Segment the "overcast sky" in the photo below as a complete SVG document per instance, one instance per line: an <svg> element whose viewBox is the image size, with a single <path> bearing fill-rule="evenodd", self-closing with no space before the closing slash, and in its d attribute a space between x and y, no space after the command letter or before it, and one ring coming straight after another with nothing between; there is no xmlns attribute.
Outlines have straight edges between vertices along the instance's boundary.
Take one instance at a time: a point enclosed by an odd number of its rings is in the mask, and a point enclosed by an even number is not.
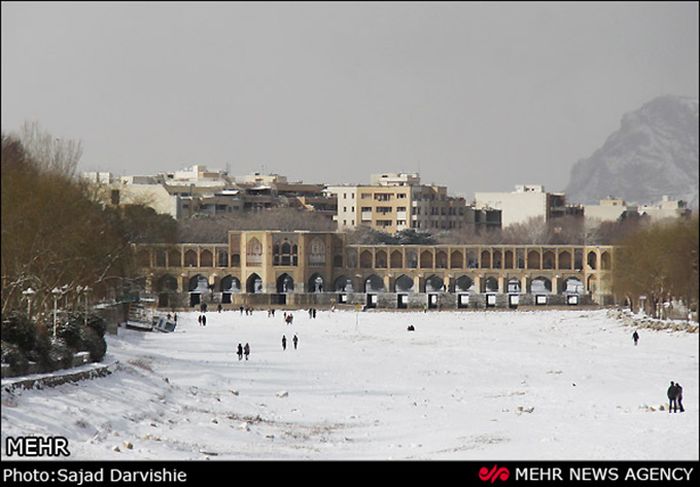
<svg viewBox="0 0 700 487"><path fill-rule="evenodd" d="M423 180L448 186L448 191L471 199L475 191L511 191L516 184L544 184L548 191L564 190L572 165L579 159L589 157L618 126L623 114L664 93L698 97L698 3L312 3L8 3L2 2L2 131L15 132L24 121L35 120L55 136L82 140L84 148L80 169L110 171L119 175L173 171L197 162L238 175L256 171L273 172L310 182L367 183L372 172L420 172Z"/></svg>

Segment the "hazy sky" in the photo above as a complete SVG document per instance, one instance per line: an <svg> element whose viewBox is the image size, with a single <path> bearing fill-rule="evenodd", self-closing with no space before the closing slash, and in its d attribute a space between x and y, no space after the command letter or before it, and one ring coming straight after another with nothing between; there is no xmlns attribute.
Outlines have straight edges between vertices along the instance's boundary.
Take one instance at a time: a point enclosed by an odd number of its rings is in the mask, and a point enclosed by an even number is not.
<svg viewBox="0 0 700 487"><path fill-rule="evenodd" d="M84 148L81 169L127 174L150 174L200 163L238 175L255 171L274 172L310 182L367 183L371 172L420 171L423 181L447 185L450 192L472 198L475 191L511 191L515 184L544 184L548 191L564 190L573 163L592 154L618 126L623 114L662 94L698 96L698 3L318 3L2 3L2 131L14 132L27 120L35 120L55 136L82 140Z"/></svg>

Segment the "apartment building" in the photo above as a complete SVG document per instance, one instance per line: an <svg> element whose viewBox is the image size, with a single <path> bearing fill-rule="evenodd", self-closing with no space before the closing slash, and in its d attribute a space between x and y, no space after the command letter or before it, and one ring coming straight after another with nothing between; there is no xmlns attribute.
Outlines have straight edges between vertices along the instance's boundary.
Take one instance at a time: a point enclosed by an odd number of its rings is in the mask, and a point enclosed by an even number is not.
<svg viewBox="0 0 700 487"><path fill-rule="evenodd" d="M464 198L448 196L446 187L442 186L420 184L420 176L416 173L385 173L371 175L370 185L347 185L327 186L326 193L337 197L337 214L335 219L339 230L348 230L363 225L392 234L409 228L431 232L456 229L472 228L476 231L483 229L500 227L500 212L492 209L477 210L467 205Z"/></svg>
<svg viewBox="0 0 700 487"><path fill-rule="evenodd" d="M502 223L504 227L516 223L523 223L534 217L541 217L547 222L555 218L566 216L583 217L584 211L583 207L574 205L566 205L565 193L547 193L542 185L515 185L515 192L475 192L475 202L476 208L494 208L502 210Z"/></svg>

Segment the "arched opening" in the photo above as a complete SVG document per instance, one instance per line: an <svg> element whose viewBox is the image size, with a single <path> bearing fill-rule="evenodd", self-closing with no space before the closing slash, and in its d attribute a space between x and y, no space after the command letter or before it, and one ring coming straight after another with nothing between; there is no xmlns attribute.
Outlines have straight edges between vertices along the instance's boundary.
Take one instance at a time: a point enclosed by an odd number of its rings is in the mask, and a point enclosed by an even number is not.
<svg viewBox="0 0 700 487"><path fill-rule="evenodd" d="M533 294L548 294L552 292L552 281L546 277L542 276L538 276L531 280L530 285L530 292Z"/></svg>
<svg viewBox="0 0 700 487"><path fill-rule="evenodd" d="M435 257L436 263L436 268L444 269L448 268L448 266L447 253L441 250L438 250Z"/></svg>
<svg viewBox="0 0 700 487"><path fill-rule="evenodd" d="M572 262L571 253L567 251L563 251L559 253L558 265L559 263L558 268L564 270L572 270Z"/></svg>
<svg viewBox="0 0 700 487"><path fill-rule="evenodd" d="M347 252L347 262L348 268L357 268L357 253L355 249L349 249Z"/></svg>
<svg viewBox="0 0 700 487"><path fill-rule="evenodd" d="M293 292L294 286L294 282L293 278L286 273L282 273L277 279L276 285L277 287L277 292L281 294Z"/></svg>
<svg viewBox="0 0 700 487"><path fill-rule="evenodd" d="M432 252L426 250L420 253L420 268L425 269L433 268L433 256Z"/></svg>
<svg viewBox="0 0 700 487"><path fill-rule="evenodd" d="M481 252L481 268L482 268L486 269L491 268L491 255L489 251L485 250Z"/></svg>
<svg viewBox="0 0 700 487"><path fill-rule="evenodd" d="M219 249L217 252L217 263L218 267L228 267L229 265L228 253L227 251L223 249Z"/></svg>
<svg viewBox="0 0 700 487"><path fill-rule="evenodd" d="M169 274L165 274L159 278L156 282L156 292L177 292L178 286L177 278Z"/></svg>
<svg viewBox="0 0 700 487"><path fill-rule="evenodd" d="M507 282L507 292L510 293L520 293L521 291L521 283L519 279L515 278L510 278Z"/></svg>
<svg viewBox="0 0 700 487"><path fill-rule="evenodd" d="M543 257L543 269L547 269L550 270L555 268L555 255L553 251L548 250L544 252Z"/></svg>
<svg viewBox="0 0 700 487"><path fill-rule="evenodd" d="M263 282L259 275L253 272L246 280L246 293L263 293Z"/></svg>
<svg viewBox="0 0 700 487"><path fill-rule="evenodd" d="M158 305L162 307L166 307L170 305L174 297L178 290L178 283L176 277L167 274L160 277L156 283L156 291L158 294Z"/></svg>
<svg viewBox="0 0 700 487"><path fill-rule="evenodd" d="M185 265L187 267L196 267L198 266L197 255L196 251L192 249L188 249L185 253L184 255Z"/></svg>
<svg viewBox="0 0 700 487"><path fill-rule="evenodd" d="M434 275L426 279L425 284L425 292L436 292L443 291L444 283L443 279L438 276Z"/></svg>
<svg viewBox="0 0 700 487"><path fill-rule="evenodd" d="M474 282L470 277L466 276L462 276L455 280L455 292L467 292L471 290L473 291Z"/></svg>
<svg viewBox="0 0 700 487"><path fill-rule="evenodd" d="M450 267L454 269L457 268L457 269L462 268L464 267L464 263L463 256L462 252L458 251L453 251L450 256Z"/></svg>
<svg viewBox="0 0 700 487"><path fill-rule="evenodd" d="M467 253L467 267L471 269L474 269L478 267L478 263L477 254L475 250L469 250Z"/></svg>
<svg viewBox="0 0 700 487"><path fill-rule="evenodd" d="M582 270L583 268L583 249L578 248L574 252L574 269L577 270Z"/></svg>
<svg viewBox="0 0 700 487"><path fill-rule="evenodd" d="M498 292L498 281L495 277L491 276L486 278L483 282L484 293L485 292Z"/></svg>
<svg viewBox="0 0 700 487"><path fill-rule="evenodd" d="M256 266L262 264L262 258L263 248L261 242L257 238L253 237L248 242L246 248L246 261L247 265L252 266Z"/></svg>
<svg viewBox="0 0 700 487"><path fill-rule="evenodd" d="M168 260L167 267L182 267L182 261L181 263L182 256L180 251L172 249L168 251L167 256Z"/></svg>
<svg viewBox="0 0 700 487"><path fill-rule="evenodd" d="M346 276L342 275L335 279L334 286L335 291L344 292L354 292L351 279Z"/></svg>
<svg viewBox="0 0 700 487"><path fill-rule="evenodd" d="M414 280L408 276L402 275L395 280L394 285L394 292L412 292L414 284Z"/></svg>
<svg viewBox="0 0 700 487"><path fill-rule="evenodd" d="M583 283L576 277L568 277L562 281L562 288L565 293L569 293L582 294L584 293L584 287Z"/></svg>
<svg viewBox="0 0 700 487"><path fill-rule="evenodd" d="M593 270L597 269L597 256L595 252L593 251L589 251L587 255L587 263L589 267Z"/></svg>
<svg viewBox="0 0 700 487"><path fill-rule="evenodd" d="M390 261L390 266L392 269L403 268L403 257L401 252L397 250L395 250L391 252Z"/></svg>
<svg viewBox="0 0 700 487"><path fill-rule="evenodd" d="M513 269L514 267L514 256L512 251L510 250L506 250L504 254L504 269Z"/></svg>
<svg viewBox="0 0 700 487"><path fill-rule="evenodd" d="M227 275L221 279L220 286L221 292L228 293L237 293L241 292L241 287L239 279L231 275Z"/></svg>
<svg viewBox="0 0 700 487"><path fill-rule="evenodd" d="M527 269L541 269L541 263L540 252L532 250L527 253Z"/></svg>
<svg viewBox="0 0 700 487"><path fill-rule="evenodd" d="M198 274L189 279L188 288L188 292L199 293L203 293L209 291L209 285L208 280L204 275Z"/></svg>
<svg viewBox="0 0 700 487"><path fill-rule="evenodd" d="M318 237L312 239L310 247L309 262L310 265L321 265L325 264L326 246L322 239Z"/></svg>
<svg viewBox="0 0 700 487"><path fill-rule="evenodd" d="M205 249L200 252L200 267L213 267L213 255L211 251L206 249Z"/></svg>
<svg viewBox="0 0 700 487"><path fill-rule="evenodd" d="M360 267L365 269L369 269L373 267L372 264L372 255L370 251L369 250L365 250L361 252L360 257Z"/></svg>
<svg viewBox="0 0 700 487"><path fill-rule="evenodd" d="M492 263L492 267L495 269L501 269L502 267L502 252L499 250L494 250L493 252Z"/></svg>
<svg viewBox="0 0 700 487"><path fill-rule="evenodd" d="M387 268L387 255L385 251L383 250L377 250L375 254L375 264L376 268Z"/></svg>
<svg viewBox="0 0 700 487"><path fill-rule="evenodd" d="M591 293L595 293L597 289L596 280L596 276L594 275L589 275L587 279L587 284L588 292Z"/></svg>
<svg viewBox="0 0 700 487"><path fill-rule="evenodd" d="M320 274L316 273L309 278L307 292L320 293L324 292L324 279Z"/></svg>
<svg viewBox="0 0 700 487"><path fill-rule="evenodd" d="M611 261L610 254L608 251L604 251L601 255L601 269L604 270L610 270L611 268Z"/></svg>
<svg viewBox="0 0 700 487"><path fill-rule="evenodd" d="M384 285L383 280L378 276L373 274L366 278L364 284L364 292L373 292L384 291Z"/></svg>
<svg viewBox="0 0 700 487"><path fill-rule="evenodd" d="M417 268L418 266L418 261L417 252L414 250L408 250L406 253L406 267L411 268Z"/></svg>

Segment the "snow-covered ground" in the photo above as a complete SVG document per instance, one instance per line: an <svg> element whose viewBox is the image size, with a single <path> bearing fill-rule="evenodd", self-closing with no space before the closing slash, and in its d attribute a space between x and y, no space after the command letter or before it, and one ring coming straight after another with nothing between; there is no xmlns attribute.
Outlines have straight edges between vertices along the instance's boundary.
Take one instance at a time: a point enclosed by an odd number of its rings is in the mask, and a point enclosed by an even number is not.
<svg viewBox="0 0 700 487"><path fill-rule="evenodd" d="M120 360L119 370L108 377L41 390L2 392L2 448L8 435L61 435L68 438L71 459L401 459L567 459L608 460L612 459L699 460L698 395L698 334L640 329L639 346L633 346L632 329L607 317L605 311L528 311L403 313L393 312L320 312L314 321L303 311L295 312L294 325L284 325L281 310L271 319L262 310L249 317L236 312L208 313L207 327L199 327L196 313L180 314L178 330L172 334L148 333L121 329L118 337L110 337L107 361ZM683 384L686 414L658 410L666 401L666 389L672 379ZM251 343L250 361L239 361L234 350L238 343ZM295 351L290 340L296 332L300 347ZM285 352L280 345L283 333L289 341ZM405 330L412 323L416 332Z"/></svg>

